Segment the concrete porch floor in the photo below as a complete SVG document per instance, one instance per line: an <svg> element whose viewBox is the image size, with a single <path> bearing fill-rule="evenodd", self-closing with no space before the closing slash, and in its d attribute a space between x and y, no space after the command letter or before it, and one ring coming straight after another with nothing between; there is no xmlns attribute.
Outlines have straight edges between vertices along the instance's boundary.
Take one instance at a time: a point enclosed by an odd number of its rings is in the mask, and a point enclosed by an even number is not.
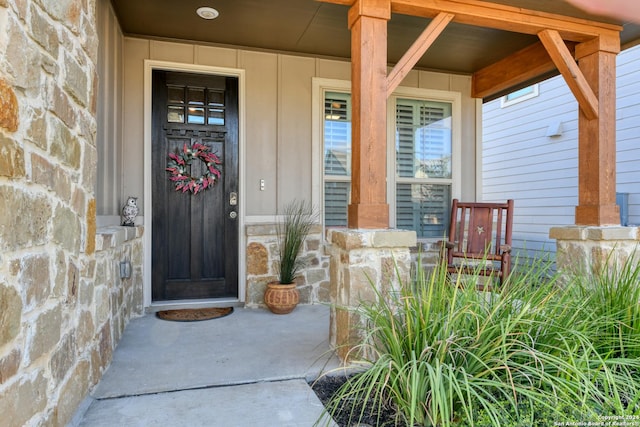
<svg viewBox="0 0 640 427"><path fill-rule="evenodd" d="M146 426L154 425L248 427L313 426L323 411L323 406L306 382L324 373L339 368L339 361L329 348L329 307L320 305L298 306L289 315L274 315L267 310L238 308L228 317L199 322L174 322L161 320L152 314L130 321L115 352L113 360L100 382L74 419L71 425L85 427Z"/></svg>

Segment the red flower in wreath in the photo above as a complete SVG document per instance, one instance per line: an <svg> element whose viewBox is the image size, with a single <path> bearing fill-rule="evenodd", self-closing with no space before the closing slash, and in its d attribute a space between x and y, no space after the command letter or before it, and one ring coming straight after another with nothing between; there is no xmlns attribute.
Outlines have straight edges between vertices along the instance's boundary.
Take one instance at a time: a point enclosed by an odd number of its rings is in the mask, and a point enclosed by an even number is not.
<svg viewBox="0 0 640 427"><path fill-rule="evenodd" d="M183 193L189 191L195 194L214 185L221 176L220 170L218 166L222 163L219 157L210 151L210 147L202 144L196 143L189 147L185 143L181 152L177 150L167 155L170 159L167 165L166 171L170 172L170 180L174 182L176 191L182 191ZM206 165L205 172L199 177L195 177L189 174L188 169L194 159L198 159Z"/></svg>

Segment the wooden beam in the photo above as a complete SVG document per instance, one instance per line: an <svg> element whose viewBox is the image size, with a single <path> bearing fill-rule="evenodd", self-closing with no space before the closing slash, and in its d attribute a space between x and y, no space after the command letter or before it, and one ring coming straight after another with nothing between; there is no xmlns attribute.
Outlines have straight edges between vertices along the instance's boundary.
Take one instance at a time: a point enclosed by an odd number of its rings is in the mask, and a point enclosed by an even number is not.
<svg viewBox="0 0 640 427"><path fill-rule="evenodd" d="M434 18L423 32L403 56L390 73L387 79L387 97L389 97L424 54L447 26L449 22L453 19L454 15L446 13L440 13Z"/></svg>
<svg viewBox="0 0 640 427"><path fill-rule="evenodd" d="M525 84L556 70L556 66L541 42L537 42L497 62L474 73L472 79L472 98L489 98L514 87ZM574 52L576 44L572 42L567 42L567 47L570 52Z"/></svg>
<svg viewBox="0 0 640 427"><path fill-rule="evenodd" d="M352 161L351 202L348 208L348 228L389 228L389 206L386 201L386 136L387 42L387 19L381 4L381 0L358 0L349 13L351 31L352 81Z"/></svg>
<svg viewBox="0 0 640 427"><path fill-rule="evenodd" d="M574 57L578 60L583 57L598 52L607 52L617 54L621 51L620 41L620 37L618 33L613 37L609 37L601 36L593 39L587 42L584 42L576 46Z"/></svg>
<svg viewBox="0 0 640 427"><path fill-rule="evenodd" d="M580 58L579 65L585 77L598 96L599 116L595 119L589 119L581 108L578 118L579 129L578 202L575 213L575 221L577 225L620 225L619 208L616 204L616 53L602 51L597 51Z"/></svg>
<svg viewBox="0 0 640 427"><path fill-rule="evenodd" d="M553 30L544 30L539 33L539 37L554 63L564 78L570 89L576 98L581 109L589 120L598 118L598 99L583 74L578 65L564 43L559 33Z"/></svg>
<svg viewBox="0 0 640 427"><path fill-rule="evenodd" d="M355 0L315 0L317 1L326 3L339 4L339 5L352 6L355 2Z"/></svg>
<svg viewBox="0 0 640 427"><path fill-rule="evenodd" d="M563 39L573 41L581 42L589 40L597 36L621 31L622 27L614 25L537 11L514 7L476 0L392 0L392 12L416 16L431 17L441 12L451 13L455 15L454 22L471 25L534 35L545 29L552 29L561 33Z"/></svg>
<svg viewBox="0 0 640 427"><path fill-rule="evenodd" d="M622 30L621 26L538 11L492 3L478 0L391 0L392 12L429 18L433 18L440 13L449 13L455 15L454 22L476 26L535 35L546 28L558 31L564 40L583 42L593 39L594 37L607 35L615 36ZM354 4L354 0L318 0L323 2L346 5Z"/></svg>

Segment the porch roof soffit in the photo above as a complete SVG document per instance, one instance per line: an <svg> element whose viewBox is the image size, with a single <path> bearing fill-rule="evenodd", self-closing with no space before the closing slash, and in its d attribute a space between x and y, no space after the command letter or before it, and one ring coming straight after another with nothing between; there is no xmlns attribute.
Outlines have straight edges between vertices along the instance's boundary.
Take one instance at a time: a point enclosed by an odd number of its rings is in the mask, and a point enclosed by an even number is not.
<svg viewBox="0 0 640 427"><path fill-rule="evenodd" d="M573 58L578 43L597 44L598 49L617 53L620 49L620 33L624 27L618 25L475 0L381 0L376 3L389 4L391 12L433 19L430 24L399 61L388 77L387 95L392 92L450 22L538 36L540 40L496 62L473 73L472 96L488 100L555 75L561 72L588 117L597 118L597 100ZM367 14L367 9L361 7L358 0L318 0L324 2L350 6L349 27L358 14Z"/></svg>
<svg viewBox="0 0 640 427"><path fill-rule="evenodd" d="M399 83L409 70L416 69L474 76L474 96L487 100L558 74L558 69L547 53L538 36L539 31L553 30L558 32L573 55L575 45L603 34L615 34L622 28L620 42L625 48L640 42L640 24L619 22L591 15L562 0L375 0L373 4L385 5L385 12L389 18L387 28L387 57L389 65L397 67L389 80L389 87ZM190 41L217 46L343 60L351 59L351 36L348 23L349 9L355 0L274 0L259 2L252 0L215 0L220 16L211 22L198 18L194 11L202 3L197 0L135 0L110 0L124 36L173 41ZM510 76L505 81L486 79L490 74ZM442 18L453 15L451 19L442 19L439 25L432 25L438 15Z"/></svg>

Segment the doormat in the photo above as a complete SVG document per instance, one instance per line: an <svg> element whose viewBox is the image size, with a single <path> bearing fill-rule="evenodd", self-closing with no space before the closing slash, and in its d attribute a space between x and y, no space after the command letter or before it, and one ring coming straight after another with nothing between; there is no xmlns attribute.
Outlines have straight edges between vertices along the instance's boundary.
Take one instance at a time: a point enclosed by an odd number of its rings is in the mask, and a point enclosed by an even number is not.
<svg viewBox="0 0 640 427"><path fill-rule="evenodd" d="M225 317L233 312L233 307L227 307L223 308L212 308L190 309L180 309L160 311L156 312L156 316L161 319L166 320L187 322L207 320Z"/></svg>

